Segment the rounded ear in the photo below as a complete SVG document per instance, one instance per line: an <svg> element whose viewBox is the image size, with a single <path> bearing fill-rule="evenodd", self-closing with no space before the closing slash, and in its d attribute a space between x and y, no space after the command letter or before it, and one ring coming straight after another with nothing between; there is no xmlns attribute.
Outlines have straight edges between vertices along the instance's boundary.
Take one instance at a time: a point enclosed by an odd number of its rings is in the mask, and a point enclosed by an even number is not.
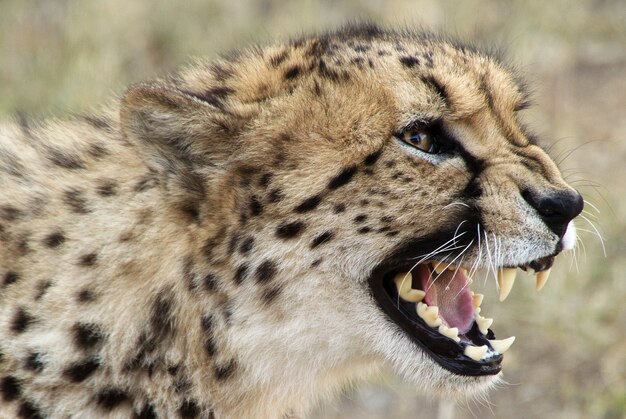
<svg viewBox="0 0 626 419"><path fill-rule="evenodd" d="M159 84L140 84L130 88L122 99L120 112L121 126L125 134L137 140L141 149L146 155L148 164L156 165L155 170L165 169L161 165L166 164L169 172L172 164L179 166L190 166L195 164L212 165L219 165L229 157L234 147L233 142L244 123L241 119L189 93Z"/></svg>
<svg viewBox="0 0 626 419"><path fill-rule="evenodd" d="M193 95L171 87L155 84L140 84L128 90L121 102L120 117L122 131L137 144L146 164L159 175L164 185L166 201L171 207L197 221L207 198L206 185L211 180L205 178L207 171L201 171L196 169L210 167L218 171L223 168L233 152L237 148L235 142L245 121L243 117L228 112Z"/></svg>

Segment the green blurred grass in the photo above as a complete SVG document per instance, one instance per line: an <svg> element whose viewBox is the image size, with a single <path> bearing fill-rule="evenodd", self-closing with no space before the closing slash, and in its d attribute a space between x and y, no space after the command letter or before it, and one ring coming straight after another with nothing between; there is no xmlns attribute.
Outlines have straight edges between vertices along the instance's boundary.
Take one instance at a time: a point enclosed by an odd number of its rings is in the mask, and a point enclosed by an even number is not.
<svg viewBox="0 0 626 419"><path fill-rule="evenodd" d="M544 137L568 178L599 211L588 205L584 215L600 227L605 240L606 258L589 222L580 219L582 243L577 252L577 260L561 258L549 283L540 294L534 292L531 279L521 278L506 303L497 303L492 279L486 281L484 311L496 319L495 327L500 337L515 334L519 338L505 359L505 378L510 384L492 394L488 401L469 402L455 407L419 395L392 377L381 377L379 382L360 386L335 402L321 406L312 417L325 418L493 417L514 418L626 418L626 197L626 140L626 2L620 0L546 1L517 1L473 0L463 1L384 0L312 1L264 0L249 2L226 0L171 2L163 0L105 1L49 0L0 0L0 115L2 119L17 111L44 114L83 110L98 105L130 83L154 77L182 65L195 56L211 56L235 48L316 29L331 28L350 20L367 19L393 27L416 26L444 30L487 46L504 47L535 89L536 108L526 112L528 124Z"/></svg>

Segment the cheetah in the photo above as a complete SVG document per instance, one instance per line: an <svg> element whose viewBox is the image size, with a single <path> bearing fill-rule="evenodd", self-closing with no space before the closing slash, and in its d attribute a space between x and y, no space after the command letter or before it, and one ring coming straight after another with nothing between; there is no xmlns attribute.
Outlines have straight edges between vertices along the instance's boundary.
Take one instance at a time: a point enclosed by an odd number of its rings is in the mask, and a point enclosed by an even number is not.
<svg viewBox="0 0 626 419"><path fill-rule="evenodd" d="M442 36L363 24L236 52L211 61L201 61L161 79L136 85L95 112L39 121L21 114L0 124L0 413L3 417L46 418L274 418L305 415L314 404L336 393L348 382L366 378L382 368L388 368L416 387L436 394L473 395L486 391L499 381L503 356L514 338L498 339L480 308L482 295L471 291L471 278L479 268L494 277L502 301L511 290L517 269L536 271L537 287L543 286L557 254L572 248L577 240L573 219L582 211L583 201L519 119L519 111L529 106L528 94L518 75L494 56Z"/></svg>

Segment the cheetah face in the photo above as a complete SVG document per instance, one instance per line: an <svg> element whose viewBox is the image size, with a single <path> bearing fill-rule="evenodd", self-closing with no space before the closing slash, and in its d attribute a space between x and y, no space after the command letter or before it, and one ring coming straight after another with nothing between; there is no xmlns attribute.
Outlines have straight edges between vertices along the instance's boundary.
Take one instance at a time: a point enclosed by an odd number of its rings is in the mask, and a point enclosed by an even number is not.
<svg viewBox="0 0 626 419"><path fill-rule="evenodd" d="M340 342L336 353L316 353L321 362L350 356L387 361L408 379L431 389L474 392L493 382L500 371L503 355L515 338L497 339L481 307L482 295L471 291L472 277L493 276L502 301L511 290L517 269L536 271L538 289L544 285L557 254L573 247L577 235L572 221L582 210L583 198L564 181L557 167L518 120L518 113L527 103L522 87L501 63L476 51L431 38L382 32L352 39L314 38L296 41L288 52L270 49L237 57L239 68L251 69L224 81L224 74L203 84L189 83L176 94L169 88L139 88L127 96L122 115L129 130L165 144L177 140L176 153L186 156L195 172L203 174L218 202L209 194L200 196L211 210L207 224L216 226L231 218L238 228L265 236L264 257L274 257L284 275L282 293L301 303L289 305L289 318L307 325L298 336L303 342ZM281 341L290 357L300 350L297 338ZM303 300L302 292L317 298ZM229 151L235 141L238 152Z"/></svg>

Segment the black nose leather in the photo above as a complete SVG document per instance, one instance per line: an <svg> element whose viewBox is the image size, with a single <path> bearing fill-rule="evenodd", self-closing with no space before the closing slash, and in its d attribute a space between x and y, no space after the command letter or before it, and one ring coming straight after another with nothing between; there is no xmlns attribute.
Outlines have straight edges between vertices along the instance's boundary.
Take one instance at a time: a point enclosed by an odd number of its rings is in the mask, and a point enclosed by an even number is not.
<svg viewBox="0 0 626 419"><path fill-rule="evenodd" d="M582 212L584 204L582 196L575 191L570 190L564 191L553 191L549 193L543 193L527 189L522 192L522 196L532 207L536 209L546 225L556 234L560 237L564 236L568 223Z"/></svg>

